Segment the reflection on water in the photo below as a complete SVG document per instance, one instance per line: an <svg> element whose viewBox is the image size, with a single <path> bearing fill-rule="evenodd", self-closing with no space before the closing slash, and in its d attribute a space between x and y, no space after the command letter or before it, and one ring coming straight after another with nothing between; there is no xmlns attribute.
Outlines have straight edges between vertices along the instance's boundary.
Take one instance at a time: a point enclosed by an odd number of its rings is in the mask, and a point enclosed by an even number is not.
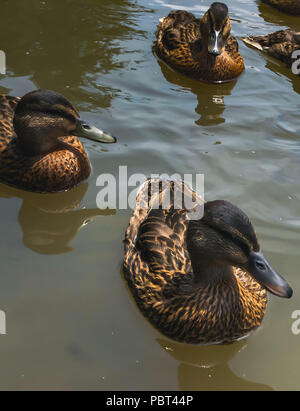
<svg viewBox="0 0 300 411"><path fill-rule="evenodd" d="M229 362L245 348L248 344L246 340L237 341L232 344L224 345L200 346L175 343L168 340L158 339L158 342L164 350L168 352L171 356L179 362L178 371L178 375L179 385L181 390L215 390L217 386L219 390L272 390L272 388L266 385L249 381L244 378L239 377L230 369Z"/></svg>
<svg viewBox="0 0 300 411"><path fill-rule="evenodd" d="M68 89L68 95L73 89L78 101L88 104L96 101L104 108L110 107L112 96L119 91L109 89L98 82L96 90L91 82L98 73L106 74L114 70L124 68L124 63L117 58L120 52L120 40L135 34L134 24L133 5L129 0L103 0L95 7L95 0L78 1L66 0L63 4L60 0L44 1L29 0L26 4L22 2L16 6L12 25L12 1L4 0L1 5L1 23L0 27L1 49L6 52L7 57L8 73L12 69L15 76L29 76L37 88L44 88L56 90ZM16 37L16 27L22 27L21 41L18 48L14 47L11 41ZM28 14L30 9L30 19Z"/></svg>
<svg viewBox="0 0 300 411"><path fill-rule="evenodd" d="M51 197L19 192L0 185L1 240L0 305L8 314L8 335L0 339L1 370L0 381L2 389L150 389L252 388L299 389L299 339L290 332L291 312L298 310L299 276L299 191L300 156L299 125L292 115L299 105L299 95L293 91L283 65L240 43L240 47L246 64L246 71L235 84L207 85L187 78L158 63L151 51L158 19L177 6L202 14L213 1L115 0L26 0L2 0L0 22L1 49L6 51L8 68L6 76L0 76L0 91L20 96L37 87L53 89L65 95L75 105L86 120L117 135L120 142L103 152L99 145L84 142L94 171L86 185L81 185L73 192ZM271 253L274 264L293 284L296 298L286 302L272 297L261 333L231 346L205 347L182 346L168 341L157 344L157 331L150 327L131 300L119 273L123 255L123 237L132 210L120 210L112 217L95 218L94 223L77 232L86 222L102 213L94 208L97 192L96 179L102 172L116 175L119 165L127 165L129 170L146 175L156 172L175 173L204 172L207 199L224 198L245 209L256 227L264 249ZM230 5L234 35L238 38L251 34L263 34L288 26L296 28L296 19L255 1L231 0ZM274 71L265 67L266 61L274 63ZM267 10L283 22L267 17ZM73 246L74 252L63 254ZM211 143L222 140L221 146ZM162 345L174 350L163 350Z"/></svg>
<svg viewBox="0 0 300 411"><path fill-rule="evenodd" d="M286 77L289 79L292 85L295 92L299 94L300 94L300 76L293 74L292 70L285 65L285 63L275 60L275 58L268 56L265 57L269 60L267 60L266 67L267 68L275 73L277 73ZM277 80L280 81L280 78Z"/></svg>
<svg viewBox="0 0 300 411"><path fill-rule="evenodd" d="M292 16L279 11L277 9L270 6L265 3L258 1L258 5L259 15L265 21L272 24L269 30L265 29L259 34L266 34L286 28L289 28L298 31L300 30L300 24L299 17ZM266 68L274 72L287 77L292 84L294 91L300 94L300 77L293 74L290 68L286 67L285 63L279 61L265 54L265 58L267 59ZM280 27L275 27L272 25L277 25Z"/></svg>
<svg viewBox="0 0 300 411"><path fill-rule="evenodd" d="M282 26L287 26L292 29L296 30L296 31L300 29L299 17L286 14L273 7L269 6L268 4L264 3L260 0L257 0L259 13L259 16L263 18L266 22ZM275 31L274 28L273 31Z"/></svg>
<svg viewBox="0 0 300 411"><path fill-rule="evenodd" d="M280 76L284 76L288 78L292 84L293 88L296 93L300 94L300 76L296 75L293 73L291 68L287 67L285 63L278 60L276 58L269 55L268 54L258 50L254 47L248 44L247 45L248 47L253 49L258 53L259 53L263 54L266 60L266 62L265 67L270 70L274 73L278 75L280 75L278 77L278 81L280 81Z"/></svg>
<svg viewBox="0 0 300 411"><path fill-rule="evenodd" d="M201 117L195 123L200 126L211 126L225 123L226 120L224 116L224 112L226 107L225 100L225 96L230 96L237 82L237 79L231 82L220 84L209 84L198 82L174 71L159 59L158 63L164 76L167 81L176 85L180 86L178 100L180 102L180 92L191 92L197 96L198 103L194 111Z"/></svg>
<svg viewBox="0 0 300 411"><path fill-rule="evenodd" d="M59 254L73 251L70 242L74 239L81 228L89 223L94 217L102 215L111 215L115 214L115 210L99 210L98 208L90 209L76 209L83 199L88 187L88 183L84 183L73 189L67 192L52 194L38 194L25 192L0 184L0 198L6 198L17 197L23 200L18 219L20 225L23 232L23 241L24 245L33 251L40 254Z"/></svg>
<svg viewBox="0 0 300 411"><path fill-rule="evenodd" d="M300 125L299 112L298 110L295 110L291 111L285 112L278 117L277 122L276 122L278 127L286 133L288 134L288 136L294 139L298 139L298 138L300 134Z"/></svg>

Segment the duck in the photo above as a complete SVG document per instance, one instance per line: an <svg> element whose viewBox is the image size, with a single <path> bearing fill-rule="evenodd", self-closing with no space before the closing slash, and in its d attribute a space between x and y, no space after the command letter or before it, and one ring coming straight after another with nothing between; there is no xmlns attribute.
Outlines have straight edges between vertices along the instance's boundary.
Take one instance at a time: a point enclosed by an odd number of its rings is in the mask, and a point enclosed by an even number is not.
<svg viewBox="0 0 300 411"><path fill-rule="evenodd" d="M285 13L293 15L300 15L300 5L299 0L261 0L265 3L269 4L269 5L274 7Z"/></svg>
<svg viewBox="0 0 300 411"><path fill-rule="evenodd" d="M293 291L289 284L271 266L263 254L254 229L247 215L235 205L225 200L216 200L204 202L201 197L184 182L171 179L167 185L165 180L152 178L146 181L139 189L134 210L125 233L123 271L124 277L139 308L144 315L156 329L170 339L186 344L216 344L227 343L246 338L261 325L266 310L267 300L267 291L282 298L291 298ZM183 197L188 206L181 206L178 201ZM192 213L190 203L199 210Z"/></svg>
<svg viewBox="0 0 300 411"><path fill-rule="evenodd" d="M79 118L79 114L71 103L65 97L58 93L50 90L35 90L26 94L21 98L8 95L0 95L0 182L27 191L43 193L52 193L66 191L76 186L88 178L91 172L90 162L82 144L77 137L81 137L103 143L116 143L116 138L89 124Z"/></svg>
<svg viewBox="0 0 300 411"><path fill-rule="evenodd" d="M293 73L299 75L300 73L300 69L298 68L300 55L300 33L290 29L286 29L284 30L280 30L266 35L256 36L250 36L242 38L245 43L261 51L265 52L271 56L285 63L287 67L292 68L295 66L295 70L293 70Z"/></svg>
<svg viewBox="0 0 300 411"><path fill-rule="evenodd" d="M173 69L202 82L215 83L220 83L234 80L244 71L245 67L243 59L239 51L239 46L237 41L231 34L231 25L228 8L224 3L214 2L201 19L195 17L193 14L183 10L177 10L173 11L166 17L161 18L156 33L156 41L154 47L154 51L157 56Z"/></svg>

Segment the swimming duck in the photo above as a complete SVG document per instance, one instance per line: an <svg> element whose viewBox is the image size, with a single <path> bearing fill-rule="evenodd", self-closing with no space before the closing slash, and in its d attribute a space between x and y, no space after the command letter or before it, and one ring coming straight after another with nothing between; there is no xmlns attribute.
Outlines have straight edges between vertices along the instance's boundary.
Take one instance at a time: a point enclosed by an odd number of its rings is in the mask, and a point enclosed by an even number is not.
<svg viewBox="0 0 300 411"><path fill-rule="evenodd" d="M79 115L71 103L63 96L55 92L47 90L38 90L29 93L21 98L4 95L0 95L0 182L25 190L36 192L56 192L68 190L89 177L91 170L88 158L81 143L76 136L84 137L98 142L113 143L117 140L111 136L79 119Z"/></svg>
<svg viewBox="0 0 300 411"><path fill-rule="evenodd" d="M281 11L286 13L289 14L296 15L300 15L300 4L299 0L262 0L263 2L275 7Z"/></svg>
<svg viewBox="0 0 300 411"><path fill-rule="evenodd" d="M273 57L278 59L286 64L290 69L295 63L297 66L297 58L299 61L300 53L300 33L289 29L285 29L287 30L282 30L265 35L259 36L249 36L242 39L245 43L267 53ZM294 54L299 50L299 55L298 53ZM298 70L298 71L300 75L300 70Z"/></svg>
<svg viewBox="0 0 300 411"><path fill-rule="evenodd" d="M201 19L197 19L194 15L188 12L180 10L172 11L168 16L161 19L156 32L156 36L157 40L154 48L157 56L166 62L170 67L196 79L206 82L222 82L234 80L243 72L245 68L242 56L239 52L239 48L237 40L231 34L231 23L228 14L228 7L222 3L214 2Z"/></svg>
<svg viewBox="0 0 300 411"><path fill-rule="evenodd" d="M230 342L247 336L262 323L267 303L266 290L280 297L291 298L292 290L283 278L273 270L263 255L253 227L246 214L230 202L219 200L203 203L196 193L183 183L175 181L169 183L170 191L159 180L160 188L151 193L154 187L158 187L157 182L152 179L150 185L148 180L141 188L137 197L137 204L129 223L124 240L125 254L123 268L124 275L140 309L155 327L168 337L181 342L199 344L206 344ZM204 212L202 218L191 219L190 210L186 207L175 209L174 205L183 195L200 205L204 205ZM171 205L166 209L157 206L171 197Z"/></svg>

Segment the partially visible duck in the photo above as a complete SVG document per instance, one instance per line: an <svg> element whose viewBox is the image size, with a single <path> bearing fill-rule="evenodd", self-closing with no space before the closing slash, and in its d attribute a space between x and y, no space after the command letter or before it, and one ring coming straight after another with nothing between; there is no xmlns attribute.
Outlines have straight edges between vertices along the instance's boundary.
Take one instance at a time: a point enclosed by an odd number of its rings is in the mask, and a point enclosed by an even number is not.
<svg viewBox="0 0 300 411"><path fill-rule="evenodd" d="M87 155L81 143L76 136L83 137L99 142L108 143L113 143L117 140L111 136L79 119L79 115L71 103L63 96L55 92L47 90L39 90L28 93L22 98L0 95L0 182L25 190L36 192L57 192L67 190L77 185L89 177L91 169Z"/></svg>
<svg viewBox="0 0 300 411"><path fill-rule="evenodd" d="M290 68L292 68L294 64L298 66L299 65L298 75L300 73L300 63L297 65L297 59L299 62L300 54L300 33L289 29L285 29L287 30L282 30L265 35L259 36L249 36L242 39L245 43L257 49L265 52L271 56L283 62Z"/></svg>
<svg viewBox="0 0 300 411"><path fill-rule="evenodd" d="M293 15L300 15L300 4L299 0L262 0L263 2L268 4L278 9L283 12Z"/></svg>

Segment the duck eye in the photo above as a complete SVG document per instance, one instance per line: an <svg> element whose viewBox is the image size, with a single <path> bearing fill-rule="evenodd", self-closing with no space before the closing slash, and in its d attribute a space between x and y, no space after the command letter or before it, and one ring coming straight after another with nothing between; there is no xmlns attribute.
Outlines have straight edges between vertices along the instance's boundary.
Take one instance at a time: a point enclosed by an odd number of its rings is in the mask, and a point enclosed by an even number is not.
<svg viewBox="0 0 300 411"><path fill-rule="evenodd" d="M267 271L267 267L266 266L263 262L259 261L257 261L256 264L257 268L261 270L262 271Z"/></svg>
<svg viewBox="0 0 300 411"><path fill-rule="evenodd" d="M82 127L87 130L90 130L92 128L90 126L86 124L82 124Z"/></svg>

